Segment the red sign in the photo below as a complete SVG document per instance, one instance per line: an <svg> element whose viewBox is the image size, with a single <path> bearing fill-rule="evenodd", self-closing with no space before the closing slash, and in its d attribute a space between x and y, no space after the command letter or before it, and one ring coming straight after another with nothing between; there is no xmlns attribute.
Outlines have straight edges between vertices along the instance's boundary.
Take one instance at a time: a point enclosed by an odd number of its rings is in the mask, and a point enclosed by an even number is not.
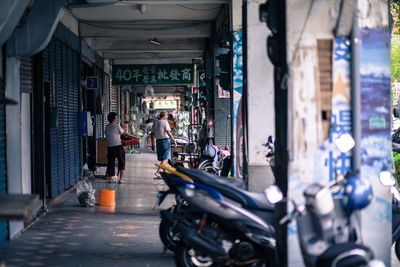
<svg viewBox="0 0 400 267"><path fill-rule="evenodd" d="M194 124L195 124L193 127L196 128L198 127L195 125L198 123L197 118L197 108L193 108L193 113L192 111L193 117L193 121L192 119L193 123Z"/></svg>

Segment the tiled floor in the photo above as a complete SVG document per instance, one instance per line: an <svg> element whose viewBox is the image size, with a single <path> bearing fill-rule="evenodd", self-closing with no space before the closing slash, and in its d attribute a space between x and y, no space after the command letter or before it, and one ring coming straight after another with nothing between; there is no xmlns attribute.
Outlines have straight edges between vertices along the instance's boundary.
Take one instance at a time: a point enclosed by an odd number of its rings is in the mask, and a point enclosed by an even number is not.
<svg viewBox="0 0 400 267"><path fill-rule="evenodd" d="M73 267L100 266L110 266L114 267L131 266L136 267L175 266L172 252L164 253L163 248L158 236L159 208L153 210L157 192L165 187L162 181L153 180L156 158L155 154L136 154L127 156L126 176L128 184L109 184L100 179L90 179L96 190L96 201L100 189L111 188L116 190L116 209L105 208L97 206L89 209L80 207L74 192L67 192L53 202L49 209L49 213L43 216L30 228L18 238L10 242L0 250L0 259L5 261L7 267L20 266L69 266ZM400 266L398 261L392 247L392 266ZM161 208L169 207L174 199L170 198L165 202Z"/></svg>
<svg viewBox="0 0 400 267"><path fill-rule="evenodd" d="M65 194L50 206L49 213L43 216L30 228L18 238L10 242L0 250L0 258L5 261L7 267L16 266L139 266L147 267L156 266L174 266L173 254L169 252L163 254L163 247L158 237L159 209L153 210L158 190L165 188L163 182L153 180L156 159L155 154L137 154L135 155L127 155L126 178L127 184L109 184L100 179L90 179L96 190L96 199L97 201L99 189L110 188L116 189L116 205L115 209L96 206L95 208L80 208L75 193L71 192ZM167 207L172 204L172 199L167 199L163 207Z"/></svg>

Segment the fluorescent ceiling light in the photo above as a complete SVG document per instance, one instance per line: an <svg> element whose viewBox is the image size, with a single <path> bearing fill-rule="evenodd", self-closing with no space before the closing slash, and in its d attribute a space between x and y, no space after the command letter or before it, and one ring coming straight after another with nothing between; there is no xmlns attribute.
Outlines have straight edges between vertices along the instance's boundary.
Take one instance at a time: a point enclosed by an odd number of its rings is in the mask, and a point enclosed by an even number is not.
<svg viewBox="0 0 400 267"><path fill-rule="evenodd" d="M92 3L117 3L120 1L118 0L86 0L88 4L89 2L89 4Z"/></svg>
<svg viewBox="0 0 400 267"><path fill-rule="evenodd" d="M150 39L149 42L156 45L161 45L161 43L155 39Z"/></svg>

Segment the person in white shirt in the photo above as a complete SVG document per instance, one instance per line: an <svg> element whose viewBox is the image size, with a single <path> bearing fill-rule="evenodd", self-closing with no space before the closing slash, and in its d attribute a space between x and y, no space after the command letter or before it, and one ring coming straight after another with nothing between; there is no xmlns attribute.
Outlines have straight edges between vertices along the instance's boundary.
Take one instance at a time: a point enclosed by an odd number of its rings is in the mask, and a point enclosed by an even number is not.
<svg viewBox="0 0 400 267"><path fill-rule="evenodd" d="M125 151L122 144L121 139L121 135L124 135L133 138L133 136L123 130L121 126L117 122L118 118L116 112L111 112L108 114L108 118L109 124L105 127L105 132L107 140L107 161L108 159L107 168L106 179L110 182L116 181L115 172L115 160L117 157L118 163L118 167L120 174L119 184L125 182L123 178L125 170Z"/></svg>
<svg viewBox="0 0 400 267"><path fill-rule="evenodd" d="M161 165L166 165L171 157L171 139L174 143L176 147L177 145L175 139L171 133L171 129L167 119L167 112L162 111L158 117L158 119L153 124L151 131L151 142L152 150L155 151L155 143L156 143L157 153L158 160L159 160ZM159 167L155 173L156 177L160 176L160 169Z"/></svg>

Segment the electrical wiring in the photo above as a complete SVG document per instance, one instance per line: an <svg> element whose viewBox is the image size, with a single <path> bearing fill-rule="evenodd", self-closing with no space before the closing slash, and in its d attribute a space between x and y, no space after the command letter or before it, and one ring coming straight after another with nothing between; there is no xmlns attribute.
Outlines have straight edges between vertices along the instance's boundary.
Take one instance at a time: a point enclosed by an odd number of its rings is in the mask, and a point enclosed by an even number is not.
<svg viewBox="0 0 400 267"><path fill-rule="evenodd" d="M310 17L311 13L315 0L312 0L309 6L305 20L300 33L299 39L297 40L296 44L291 61L289 63L289 68L291 67L294 61L298 51L300 43L302 39L305 29L306 26Z"/></svg>
<svg viewBox="0 0 400 267"><path fill-rule="evenodd" d="M343 4L344 0L340 0L338 14L336 21L334 30L335 34L336 37L337 33L337 32L339 28L339 24L342 16L343 6Z"/></svg>
<svg viewBox="0 0 400 267"><path fill-rule="evenodd" d="M288 64L288 67L289 71L292 66L298 51L300 43L302 39L304 32L306 26L310 17L314 2L316 1L314 0L312 0L309 6L306 17L301 30L299 38L296 43L296 44L291 60ZM289 76L290 70L289 72L284 74L281 81L280 86L283 90L287 88L287 83Z"/></svg>

